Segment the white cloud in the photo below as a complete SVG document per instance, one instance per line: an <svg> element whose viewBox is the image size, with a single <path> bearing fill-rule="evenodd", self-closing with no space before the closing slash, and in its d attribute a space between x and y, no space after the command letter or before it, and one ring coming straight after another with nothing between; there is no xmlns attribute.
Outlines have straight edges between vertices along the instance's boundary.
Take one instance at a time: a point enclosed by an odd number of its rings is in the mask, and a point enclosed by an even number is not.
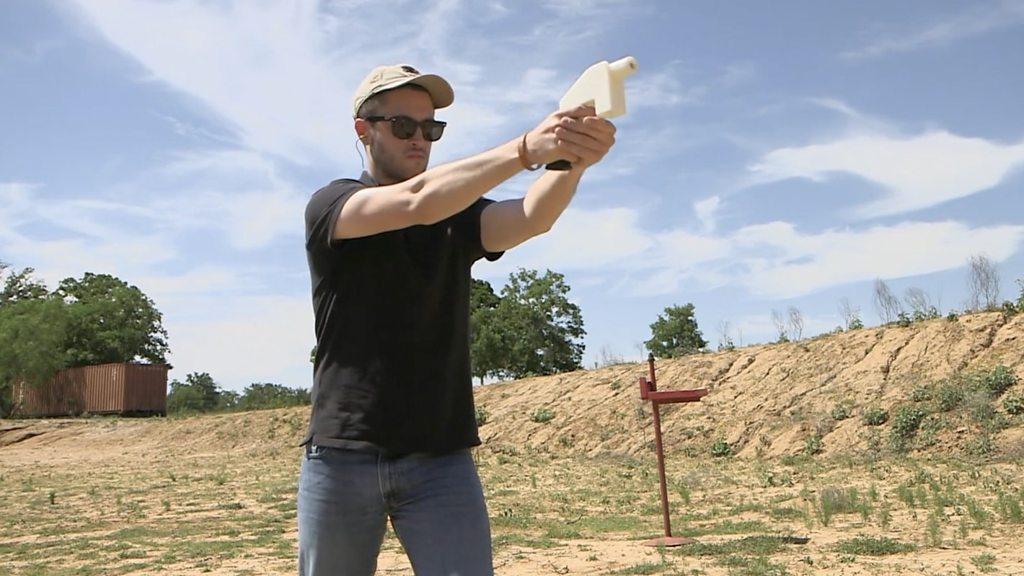
<svg viewBox="0 0 1024 576"><path fill-rule="evenodd" d="M806 178L816 181L826 181L832 173L849 173L881 185L886 190L882 197L858 208L855 215L865 218L897 214L922 209L983 191L997 185L1017 166L1024 162L1024 143L1002 144L980 138L962 137L940 129L915 136L905 137L866 132L855 133L824 143L777 149L768 153L750 168L754 183L764 183L793 178Z"/></svg>
<svg viewBox="0 0 1024 576"><path fill-rule="evenodd" d="M731 237L736 254L748 270L749 280L745 283L751 292L769 297L784 298L800 296L835 285L869 280L876 277L891 278L909 277L957 268L963 265L971 254L988 252L995 261L1005 260L1017 252L1024 241L1024 226L997 226L972 228L963 224L948 222L910 222L887 226L877 226L864 230L829 230L814 234L801 234L793 225L779 222L743 228ZM741 255L765 250L768 255L747 257Z"/></svg>
<svg viewBox="0 0 1024 576"><path fill-rule="evenodd" d="M672 294L684 289L740 286L754 296L776 299L794 298L839 285L880 278L903 278L962 267L970 255L984 252L996 261L1003 261L1017 253L1024 242L1024 226L971 227L957 222L911 222L860 229L832 229L819 232L802 232L789 222L773 222L747 226L725 235L676 229L653 232L642 227L638 210L628 208L593 210L569 209L552 231L510 251L497 263L481 263L475 271L487 278L501 279L517 267L583 272L596 284L594 270L599 270L612 291L634 296L656 296Z"/></svg>
<svg viewBox="0 0 1024 576"><path fill-rule="evenodd" d="M333 55L324 50L324 27L318 24L317 5L311 2L278 2L246 3L86 1L79 4L89 20L110 42L138 61L156 79L199 99L238 129L242 140L251 147L302 162L338 154L346 141L338 135L350 124L349 98L359 77L356 60Z"/></svg>
<svg viewBox="0 0 1024 576"><path fill-rule="evenodd" d="M21 182L2 182L0 186L0 238L14 233L15 228L23 222L24 214L30 206L30 197L37 185Z"/></svg>
<svg viewBox="0 0 1024 576"><path fill-rule="evenodd" d="M663 68L656 70L646 70L643 62L638 62L638 72L643 72L641 76L634 75L626 80L627 90L627 108L631 111L647 108L667 107L700 104L713 95L734 88L738 85L748 81L754 76L753 68L744 64L733 64L713 73L702 75L688 69L684 62L676 60L666 64Z"/></svg>
<svg viewBox="0 0 1024 576"><path fill-rule="evenodd" d="M925 48L947 45L957 41L982 35L998 29L1019 26L1024 23L1024 4L1018 0L1007 0L1003 1L987 3L983 6L972 6L963 12L937 20L917 29L898 31L884 37L880 37L863 47L843 52L842 57L853 60L871 58L893 53L903 53Z"/></svg>
<svg viewBox="0 0 1024 576"><path fill-rule="evenodd" d="M232 150L195 152L177 155L173 161L142 177L141 181L126 186L133 189L145 189L149 181L160 182L159 188L147 191L161 226L179 233L196 229L214 230L222 233L229 244L238 250L250 250L267 247L280 238L301 236L304 224L302 219L305 205L312 190L305 191L279 174L275 163L259 153Z"/></svg>
<svg viewBox="0 0 1024 576"><path fill-rule="evenodd" d="M716 226L717 213L720 206L721 200L719 196L711 196L694 203L694 210L703 227L705 233L713 232Z"/></svg>
<svg viewBox="0 0 1024 576"><path fill-rule="evenodd" d="M637 234L639 227L639 212L631 208L614 208L591 210L568 208L548 233L532 239L508 252L504 257L494 263L481 262L476 270L490 277L503 277L518 267L537 269L551 268L555 270L576 269L606 269L615 263L642 253L650 248L655 242L642 234Z"/></svg>
<svg viewBox="0 0 1024 576"><path fill-rule="evenodd" d="M196 300L194 304L209 312L207 318L182 321L170 317L166 323L172 352L169 361L175 366L169 377L182 379L190 372L207 372L225 388L239 391L252 382L274 382L295 387L310 387L312 380L312 367L309 361L309 353L315 342L309 297L251 296L227 300Z"/></svg>

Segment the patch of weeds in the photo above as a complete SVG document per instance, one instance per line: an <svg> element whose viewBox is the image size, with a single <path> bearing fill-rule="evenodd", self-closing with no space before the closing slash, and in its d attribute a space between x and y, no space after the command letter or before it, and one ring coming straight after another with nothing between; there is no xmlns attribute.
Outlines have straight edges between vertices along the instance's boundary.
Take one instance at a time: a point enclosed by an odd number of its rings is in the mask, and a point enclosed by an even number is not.
<svg viewBox="0 0 1024 576"><path fill-rule="evenodd" d="M1024 414L1024 395L1020 394L1012 394L1004 398L1002 403L1006 412L1011 415L1019 415Z"/></svg>
<svg viewBox="0 0 1024 576"><path fill-rule="evenodd" d="M691 495L690 488L683 482L676 482L675 485L676 492L679 496L682 502L688 506L691 502Z"/></svg>
<svg viewBox="0 0 1024 576"><path fill-rule="evenodd" d="M879 526L884 529L888 529L891 524L892 519L890 507L887 502L881 505L878 512L878 516Z"/></svg>
<svg viewBox="0 0 1024 576"><path fill-rule="evenodd" d="M872 426L879 426L884 424L888 421L889 417L888 411L879 407L873 407L866 409L862 416L862 420L865 425Z"/></svg>
<svg viewBox="0 0 1024 576"><path fill-rule="evenodd" d="M907 443L916 433L922 421L928 413L924 410L916 406L900 406L894 415L890 431L890 447L897 452L904 452L907 448Z"/></svg>
<svg viewBox="0 0 1024 576"><path fill-rule="evenodd" d="M768 516L774 520L789 520L803 518L805 511L791 507L779 507L768 510Z"/></svg>
<svg viewBox="0 0 1024 576"><path fill-rule="evenodd" d="M489 418L489 414L484 407L475 407L475 419L477 426L482 426L488 422Z"/></svg>
<svg viewBox="0 0 1024 576"><path fill-rule="evenodd" d="M994 554L987 552L970 558L971 562L982 572L990 572L994 571L994 565L996 558Z"/></svg>
<svg viewBox="0 0 1024 576"><path fill-rule="evenodd" d="M815 455L820 453L823 449L822 437L816 434L806 438L804 449L804 453L808 455Z"/></svg>
<svg viewBox="0 0 1024 576"><path fill-rule="evenodd" d="M913 544L901 542L887 537L877 537L859 536L852 539L839 541L836 546L837 551L847 554L871 556L880 556L906 553L915 551L917 547Z"/></svg>
<svg viewBox="0 0 1024 576"><path fill-rule="evenodd" d="M524 548L543 549L549 549L558 546L557 542L548 538L532 538L519 534L502 534L494 537L492 546L496 550L509 546L515 546Z"/></svg>
<svg viewBox="0 0 1024 576"><path fill-rule="evenodd" d="M970 395L965 404L968 413L973 421L979 425L982 430L993 432L1003 429L1008 424L1005 420L1005 416L997 412L987 393L983 391L979 391Z"/></svg>
<svg viewBox="0 0 1024 576"><path fill-rule="evenodd" d="M919 384L912 389L910 396L911 402L924 402L932 399L932 389L930 385L924 384Z"/></svg>
<svg viewBox="0 0 1024 576"><path fill-rule="evenodd" d="M786 471L779 472L767 466L760 466L757 470L757 474L759 485L763 488L772 487L793 486L792 476L790 472Z"/></svg>
<svg viewBox="0 0 1024 576"><path fill-rule="evenodd" d="M864 518L870 514L870 503L862 499L855 488L844 489L828 487L821 490L818 497L817 512L819 521L825 526L829 526L832 516L838 514L860 513Z"/></svg>
<svg viewBox="0 0 1024 576"><path fill-rule="evenodd" d="M732 454L732 447L728 442L720 438L713 443L710 450L713 457L726 457Z"/></svg>
<svg viewBox="0 0 1024 576"><path fill-rule="evenodd" d="M975 528L984 528L987 524L991 514L985 509L983 505L978 502L973 498L967 497L965 501L965 506L969 516L974 523Z"/></svg>
<svg viewBox="0 0 1024 576"><path fill-rule="evenodd" d="M964 386L957 381L944 381L938 388L936 392L935 403L936 407L939 411L946 412L953 410L963 402L965 395L965 391Z"/></svg>
<svg viewBox="0 0 1024 576"><path fill-rule="evenodd" d="M648 562L635 565L620 569L608 574L623 575L636 575L657 574L661 573L665 570L673 567L672 564L663 559L657 562Z"/></svg>
<svg viewBox="0 0 1024 576"><path fill-rule="evenodd" d="M942 416L932 414L925 417L920 426L918 437L918 443L921 448L934 446L938 441L937 437L939 432L946 427L946 423Z"/></svg>
<svg viewBox="0 0 1024 576"><path fill-rule="evenodd" d="M996 505L998 513L1004 522L1017 524L1024 523L1024 511L1022 508L1021 500L1012 494L999 492Z"/></svg>
<svg viewBox="0 0 1024 576"><path fill-rule="evenodd" d="M545 407L534 410L530 415L530 421L537 423L547 423L554 419L555 415L553 411Z"/></svg>
<svg viewBox="0 0 1024 576"><path fill-rule="evenodd" d="M982 386L995 398L1017 383L1018 379L1011 369L1004 365L1000 365L985 373L981 373L979 376Z"/></svg>
<svg viewBox="0 0 1024 576"><path fill-rule="evenodd" d="M926 539L929 545L933 547L940 547L942 544L942 534L940 517L945 518L941 508L934 508L929 514L926 526Z"/></svg>
<svg viewBox="0 0 1024 576"><path fill-rule="evenodd" d="M988 433L983 432L969 440L965 446L965 450L969 455L981 457L993 454L994 448L991 437Z"/></svg>
<svg viewBox="0 0 1024 576"><path fill-rule="evenodd" d="M841 421L849 418L852 414L852 403L848 401L843 401L836 404L831 410L830 414L833 419L837 421Z"/></svg>
<svg viewBox="0 0 1024 576"><path fill-rule="evenodd" d="M682 528L680 532L682 536L693 537L713 535L742 534L756 532L764 532L769 529L763 522L755 520L739 521L726 520L713 525L696 527L692 526Z"/></svg>
<svg viewBox="0 0 1024 576"><path fill-rule="evenodd" d="M752 558L741 556L729 556L720 560L720 563L731 568L736 568L728 573L732 576L785 576L789 574L784 565L772 563L769 558L762 556Z"/></svg>

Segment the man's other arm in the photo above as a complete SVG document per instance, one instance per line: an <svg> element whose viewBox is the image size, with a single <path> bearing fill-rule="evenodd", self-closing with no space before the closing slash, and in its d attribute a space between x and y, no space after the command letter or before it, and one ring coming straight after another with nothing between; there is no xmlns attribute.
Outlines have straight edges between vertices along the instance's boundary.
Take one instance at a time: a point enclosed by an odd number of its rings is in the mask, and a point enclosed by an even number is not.
<svg viewBox="0 0 1024 576"><path fill-rule="evenodd" d="M584 172L588 167L602 160L614 143L615 127L609 122L593 115L582 119L568 118L560 120L560 126L555 132L556 138L579 158L570 170L565 172L549 171L542 175L530 188L524 198L503 201L488 205L481 214L481 240L484 248L490 252L504 251L520 244L530 238L547 232L567 207L575 193Z"/></svg>

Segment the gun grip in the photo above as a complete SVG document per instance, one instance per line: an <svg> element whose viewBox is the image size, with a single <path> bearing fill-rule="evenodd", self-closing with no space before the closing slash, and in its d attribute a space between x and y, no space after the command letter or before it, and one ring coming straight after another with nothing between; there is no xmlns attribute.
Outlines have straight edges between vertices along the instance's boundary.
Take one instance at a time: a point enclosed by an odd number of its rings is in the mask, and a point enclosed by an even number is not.
<svg viewBox="0 0 1024 576"><path fill-rule="evenodd" d="M570 162L566 160L559 160L546 165L545 168L548 170L562 171L566 171L570 170L572 166Z"/></svg>

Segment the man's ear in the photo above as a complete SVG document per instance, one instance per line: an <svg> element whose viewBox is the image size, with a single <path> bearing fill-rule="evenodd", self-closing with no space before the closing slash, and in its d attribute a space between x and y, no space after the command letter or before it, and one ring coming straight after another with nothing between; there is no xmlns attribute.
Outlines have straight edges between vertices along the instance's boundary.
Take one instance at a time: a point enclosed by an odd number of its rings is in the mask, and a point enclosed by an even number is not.
<svg viewBox="0 0 1024 576"><path fill-rule="evenodd" d="M363 144L368 144L369 138L368 129L369 131L369 123L364 119L358 118L354 120L354 128L358 138Z"/></svg>

